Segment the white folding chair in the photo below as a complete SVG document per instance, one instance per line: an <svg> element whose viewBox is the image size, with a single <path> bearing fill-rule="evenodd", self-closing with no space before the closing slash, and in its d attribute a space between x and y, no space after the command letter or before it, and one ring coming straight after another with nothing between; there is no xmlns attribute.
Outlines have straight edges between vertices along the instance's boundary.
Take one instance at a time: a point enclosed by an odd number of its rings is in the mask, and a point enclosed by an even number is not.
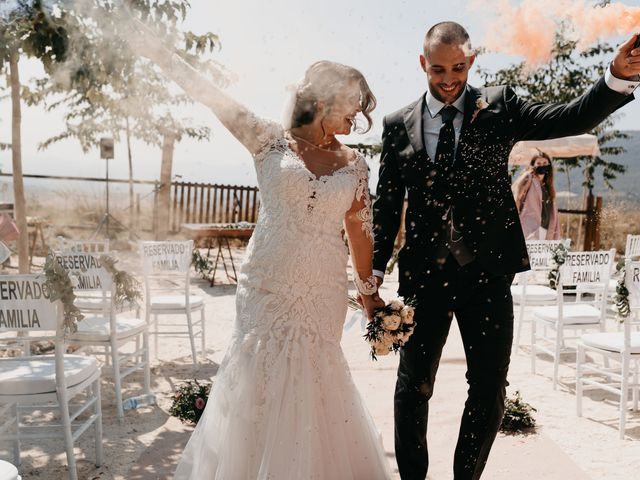
<svg viewBox="0 0 640 480"><path fill-rule="evenodd" d="M154 327L150 332L154 337L154 350L156 359L158 354L158 335L173 337L189 337L194 367L198 367L196 344L196 338L200 335L202 353L205 353L205 321L204 300L202 296L190 294L190 281L189 277L193 246L193 241L142 241L139 250L143 265L146 307L145 311L147 321L151 326L151 316ZM160 315L186 315L186 329L161 330L160 326L174 328L183 327L183 324L172 323L160 325L159 320ZM200 311L200 320L195 322L192 318L192 314Z"/></svg>
<svg viewBox="0 0 640 480"><path fill-rule="evenodd" d="M565 341L578 338L575 332L593 329L604 330L607 304L607 293L610 277L614 267L615 250L595 251L568 252L566 261L559 269L559 276L557 284L557 305L536 307L532 311L533 315L531 333L531 370L535 375L537 352L548 353L554 360L553 389L557 387L559 365L561 353L567 350ZM576 293L576 288L587 285L591 298L586 299ZM566 301L564 295L576 295L573 302ZM544 326L542 335L538 335L537 324ZM566 330L573 331L573 335L565 334Z"/></svg>
<svg viewBox="0 0 640 480"><path fill-rule="evenodd" d="M21 477L18 472L17 468L12 464L6 461L0 460L0 480L21 480Z"/></svg>
<svg viewBox="0 0 640 480"><path fill-rule="evenodd" d="M114 301L115 287L111 274L100 264L99 256L87 253L57 252L55 258L75 281L74 291L85 292L84 298L90 300L94 298L100 302L102 309L81 310L86 317L79 323L77 332L68 335L68 341L84 349L90 346L92 354L104 357L102 373L113 377L115 386L116 408L119 421L123 422L124 412L122 389L122 382L125 378L138 371L143 371L143 394L135 397L135 401L153 403L155 399L150 389L150 376L148 326L145 320L130 313L119 313Z"/></svg>
<svg viewBox="0 0 640 480"><path fill-rule="evenodd" d="M562 244L568 249L570 245L571 239L562 240L530 240L526 241L531 270L517 274L517 283L511 286L511 292L514 304L519 305L519 312L514 349L517 353L520 343L522 324L527 321L525 315L525 307L551 305L555 304L557 297L557 292L548 286L548 273L552 268L553 249Z"/></svg>
<svg viewBox="0 0 640 480"><path fill-rule="evenodd" d="M74 453L74 443L90 426L94 425L96 466L102 465L102 419L100 389L100 369L93 357L66 354L66 335L63 327L62 306L59 301L50 302L44 275L10 275L0 277L0 342L11 342L12 346L24 342L19 332L37 332L43 335L29 337L30 341L53 340L55 347L54 355L0 358L0 408L3 412L0 417L10 417L0 427L0 441L12 442L13 463L20 464L20 441L25 440L64 438L70 480L77 480L76 460ZM26 411L59 412L61 424L23 423ZM82 393L77 405L68 402Z"/></svg>
<svg viewBox="0 0 640 480"><path fill-rule="evenodd" d="M79 253L89 253L98 255L110 253L109 244L109 240L73 240L62 237L57 237L57 244L56 251L62 252ZM109 306L105 303L105 299L95 295L94 292L81 290L76 293L76 298L75 305L84 312L94 313L99 314L105 310Z"/></svg>
<svg viewBox="0 0 640 480"><path fill-rule="evenodd" d="M576 375L576 390L577 412L578 416L582 416L582 400L584 389L601 389L616 395L620 398L619 409L619 430L620 438L624 439L629 396L631 391L634 411L638 409L640 384L639 380L640 340L640 332L632 330L632 327L640 325L640 262L632 262L628 259L625 263L625 283L629 293L629 301L631 309L631 315L624 320L624 327L622 332L612 332L592 333L583 335L578 343L578 349ZM587 353L600 355L605 359L615 360L615 366L601 365L591 358L587 359Z"/></svg>

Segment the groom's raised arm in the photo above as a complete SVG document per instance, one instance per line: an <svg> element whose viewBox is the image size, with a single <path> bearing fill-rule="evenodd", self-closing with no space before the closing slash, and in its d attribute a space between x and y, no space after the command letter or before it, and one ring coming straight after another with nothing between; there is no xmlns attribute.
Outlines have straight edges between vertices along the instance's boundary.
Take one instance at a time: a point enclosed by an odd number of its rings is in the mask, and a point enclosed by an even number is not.
<svg viewBox="0 0 640 480"><path fill-rule="evenodd" d="M405 195L405 187L400 175L396 154L393 143L395 136L394 131L396 127L387 125L386 117L383 121L382 148L380 163L379 177L373 210L374 236L375 240L374 247L373 267L374 273L380 272L384 274L388 262L393 252L394 243L399 229Z"/></svg>
<svg viewBox="0 0 640 480"><path fill-rule="evenodd" d="M633 94L626 94L612 89L603 76L583 95L566 104L549 104L526 101L518 97L512 88L506 87L504 91L504 100L508 111L516 121L516 140L542 140L586 133L593 129L616 110L634 99Z"/></svg>
<svg viewBox="0 0 640 480"><path fill-rule="evenodd" d="M566 104L549 104L529 102L518 98L514 91L508 87L504 89L504 102L512 118L516 120L515 140L541 140L585 133L593 129L614 111L634 99L633 92L638 86L640 74L640 48L634 46L638 39L638 35L634 35L619 47L613 60L607 68L606 74L595 83L586 93Z"/></svg>

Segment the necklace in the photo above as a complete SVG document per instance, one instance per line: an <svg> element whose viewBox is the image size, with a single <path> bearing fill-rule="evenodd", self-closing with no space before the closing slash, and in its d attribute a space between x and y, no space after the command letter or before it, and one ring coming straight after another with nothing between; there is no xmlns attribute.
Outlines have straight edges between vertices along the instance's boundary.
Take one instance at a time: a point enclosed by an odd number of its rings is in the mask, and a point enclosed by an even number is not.
<svg viewBox="0 0 640 480"><path fill-rule="evenodd" d="M289 131L289 134L294 138L303 142L304 143L309 145L317 149L330 152L335 152L335 150L317 145L303 138L296 135Z"/></svg>

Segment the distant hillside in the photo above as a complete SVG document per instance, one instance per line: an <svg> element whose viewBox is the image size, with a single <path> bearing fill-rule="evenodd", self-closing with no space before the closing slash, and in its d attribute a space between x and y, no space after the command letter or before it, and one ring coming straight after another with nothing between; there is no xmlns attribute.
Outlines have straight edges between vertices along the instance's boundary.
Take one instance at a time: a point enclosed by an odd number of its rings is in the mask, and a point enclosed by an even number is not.
<svg viewBox="0 0 640 480"><path fill-rule="evenodd" d="M596 171L596 183L595 194L607 197L613 197L626 199L640 201L640 131L635 130L623 132L630 136L627 140L622 139L615 142L615 145L622 145L627 151L620 155L603 158L626 166L627 170L625 174L619 176L612 182L615 190L610 190L605 187L603 182L601 169ZM582 173L578 168L571 172L571 190L575 193L581 193ZM556 188L558 191L567 190L567 181L565 173L559 173L556 177Z"/></svg>

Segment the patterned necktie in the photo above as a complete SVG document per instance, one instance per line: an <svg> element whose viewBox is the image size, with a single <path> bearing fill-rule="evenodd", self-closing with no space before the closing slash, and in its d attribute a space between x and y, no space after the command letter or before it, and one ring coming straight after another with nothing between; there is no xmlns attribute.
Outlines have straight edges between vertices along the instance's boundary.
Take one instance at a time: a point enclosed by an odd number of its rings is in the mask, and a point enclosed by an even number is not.
<svg viewBox="0 0 640 480"><path fill-rule="evenodd" d="M453 120L457 113L457 109L451 105L447 105L441 109L440 114L442 118L442 124L439 135L436 153L435 163L442 166L448 167L452 165L454 160L455 144L455 132L453 124Z"/></svg>

